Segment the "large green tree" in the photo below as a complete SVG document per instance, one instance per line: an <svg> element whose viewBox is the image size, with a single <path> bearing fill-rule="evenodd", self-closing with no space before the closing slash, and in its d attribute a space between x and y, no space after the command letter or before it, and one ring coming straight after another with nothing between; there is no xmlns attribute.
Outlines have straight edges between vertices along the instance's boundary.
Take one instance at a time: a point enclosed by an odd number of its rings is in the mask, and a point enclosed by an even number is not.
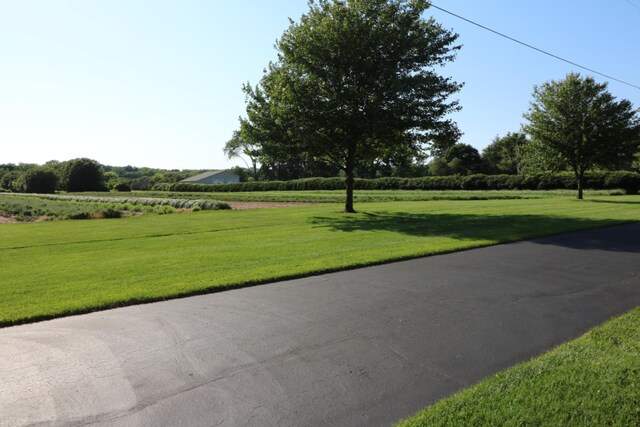
<svg viewBox="0 0 640 427"><path fill-rule="evenodd" d="M523 116L530 122L523 128L531 136L533 147L537 148L542 157L548 159L550 164L562 162L575 173L578 190L578 199L583 199L584 176L587 171L595 167L615 169L624 164L629 164L638 147L640 139L640 120L636 111L629 100L616 101L613 95L608 92L606 83L597 83L592 77L582 77L578 74L570 73L562 80L547 82L534 88L533 97L529 111Z"/></svg>
<svg viewBox="0 0 640 427"><path fill-rule="evenodd" d="M354 212L353 203L354 172L357 168L408 150L417 154L431 146L445 146L458 139L460 132L447 115L459 109L457 101L449 101L448 97L462 86L437 74L435 68L453 60L459 47L454 44L458 37L431 19L422 18L430 3L425 0L310 0L308 12L297 22L292 22L276 44L278 55L277 61L270 63L258 87L244 86L247 97L247 119L240 124L251 140L257 142L270 157L285 160L290 156L302 153L340 168L346 176L345 212Z"/></svg>

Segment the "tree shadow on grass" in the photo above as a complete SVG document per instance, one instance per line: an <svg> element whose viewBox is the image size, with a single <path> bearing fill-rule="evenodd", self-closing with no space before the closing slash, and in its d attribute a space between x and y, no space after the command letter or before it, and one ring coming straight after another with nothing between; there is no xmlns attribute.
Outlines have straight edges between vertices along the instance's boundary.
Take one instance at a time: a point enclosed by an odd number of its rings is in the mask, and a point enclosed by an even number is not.
<svg viewBox="0 0 640 427"><path fill-rule="evenodd" d="M625 204L636 205L640 205L640 198L638 201L620 200L608 200L588 199L583 200L586 202L594 203L615 204Z"/></svg>
<svg viewBox="0 0 640 427"><path fill-rule="evenodd" d="M607 227L622 224L629 221L610 219L592 219L537 215L485 215L463 214L442 214L391 212L377 212L352 215L328 216L317 216L309 219L315 227L324 227L336 232L376 232L387 231L421 237L444 237L462 240L478 240L486 242L506 242L567 233L575 231ZM632 236L627 232L623 242L619 241L621 236L612 237L609 233L595 232L552 237L535 240L540 243L557 245L580 249L597 249L604 250L640 252L640 224L634 224ZM595 233L597 238L591 237Z"/></svg>

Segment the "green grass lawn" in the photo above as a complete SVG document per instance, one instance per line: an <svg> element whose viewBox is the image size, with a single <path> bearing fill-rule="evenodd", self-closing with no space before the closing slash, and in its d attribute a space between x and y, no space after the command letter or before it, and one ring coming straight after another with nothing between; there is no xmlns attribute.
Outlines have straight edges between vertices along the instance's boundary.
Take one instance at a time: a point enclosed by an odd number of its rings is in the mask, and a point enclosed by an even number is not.
<svg viewBox="0 0 640 427"><path fill-rule="evenodd" d="M0 325L7 325L81 312L214 290L430 254L440 253L573 230L584 229L640 220L640 196L599 196L580 202L568 196L540 199L362 203L355 206L361 212L352 216L340 213L342 206L338 204L291 208L238 211L207 211L165 216L149 216L82 222L63 221L47 223L0 224Z"/></svg>
<svg viewBox="0 0 640 427"><path fill-rule="evenodd" d="M501 372L469 388L438 402L411 418L400 423L398 427L438 426L640 426L640 307L595 329L578 339L562 345L544 355Z"/></svg>
<svg viewBox="0 0 640 427"><path fill-rule="evenodd" d="M354 195L355 202L407 201L452 200L486 200L545 198L563 196L575 197L577 191L571 190L537 191L505 190L471 191L467 190L430 191L418 190L355 190ZM148 191L134 191L130 193L108 193L108 195L125 197L129 196L140 197L203 199L212 199L224 201L294 202L327 203L344 203L345 195L345 190L317 190L313 191L269 191L247 192L170 192ZM598 196L621 193L621 190L588 190L585 196ZM85 195L90 194L100 196L106 193L77 193Z"/></svg>

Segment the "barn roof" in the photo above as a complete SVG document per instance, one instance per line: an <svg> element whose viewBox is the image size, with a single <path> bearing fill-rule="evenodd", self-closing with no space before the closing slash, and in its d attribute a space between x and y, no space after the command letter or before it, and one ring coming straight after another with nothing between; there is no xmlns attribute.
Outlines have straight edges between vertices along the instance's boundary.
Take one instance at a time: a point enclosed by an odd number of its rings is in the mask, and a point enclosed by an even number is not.
<svg viewBox="0 0 640 427"><path fill-rule="evenodd" d="M184 179L179 182L193 182L198 181L226 172L229 174L238 176L237 175L231 172L224 170L214 170L206 172Z"/></svg>

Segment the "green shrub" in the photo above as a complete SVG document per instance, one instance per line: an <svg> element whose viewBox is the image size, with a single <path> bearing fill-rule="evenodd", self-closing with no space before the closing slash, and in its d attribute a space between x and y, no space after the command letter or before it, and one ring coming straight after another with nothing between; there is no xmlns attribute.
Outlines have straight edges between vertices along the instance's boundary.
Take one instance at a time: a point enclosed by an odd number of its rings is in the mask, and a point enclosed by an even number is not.
<svg viewBox="0 0 640 427"><path fill-rule="evenodd" d="M130 183L127 181L120 181L114 185L113 189L119 192L130 192L132 191Z"/></svg>
<svg viewBox="0 0 640 427"><path fill-rule="evenodd" d="M22 178L23 174L19 171L15 170L9 172L2 176L0 180L0 187L10 192L20 192L21 182L22 184Z"/></svg>
<svg viewBox="0 0 640 427"><path fill-rule="evenodd" d="M611 173L606 175L604 179L604 184L607 189L618 188L624 190L628 194L637 194L640 190L640 173L632 172L617 172L615 173Z"/></svg>
<svg viewBox="0 0 640 427"><path fill-rule="evenodd" d="M46 194L55 192L58 182L58 177L53 170L46 168L33 168L24 173L21 180L22 182L22 191L29 193L44 193Z"/></svg>
<svg viewBox="0 0 640 427"><path fill-rule="evenodd" d="M91 219L92 217L92 213L90 212L80 212L76 213L70 214L66 217L69 219L76 220L87 219Z"/></svg>
<svg viewBox="0 0 640 427"><path fill-rule="evenodd" d="M118 207L111 205L113 206L108 206L104 209L100 211L98 215L102 217L103 218L121 218L122 216L122 211Z"/></svg>
<svg viewBox="0 0 640 427"><path fill-rule="evenodd" d="M176 213L177 209L171 206L167 205L158 205L154 207L154 211L160 215Z"/></svg>

